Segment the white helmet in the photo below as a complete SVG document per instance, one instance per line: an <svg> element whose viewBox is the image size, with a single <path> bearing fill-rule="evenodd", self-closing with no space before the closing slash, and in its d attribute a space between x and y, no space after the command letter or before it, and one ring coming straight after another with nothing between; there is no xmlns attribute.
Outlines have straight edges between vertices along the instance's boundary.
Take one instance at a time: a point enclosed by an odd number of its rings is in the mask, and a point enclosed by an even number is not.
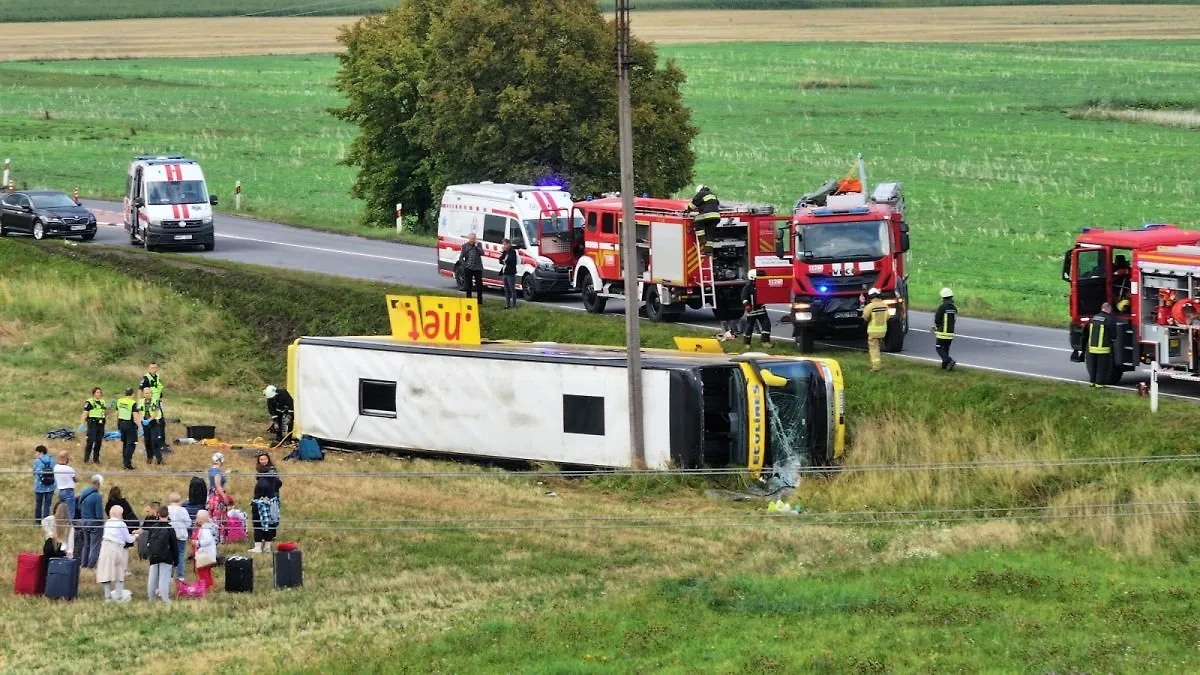
<svg viewBox="0 0 1200 675"><path fill-rule="evenodd" d="M943 287L940 292L940 296L943 298L948 298L953 297L953 293L949 287Z"/></svg>
<svg viewBox="0 0 1200 675"><path fill-rule="evenodd" d="M270 399L276 397L277 390L274 385L268 385L263 391L265 398Z"/></svg>
<svg viewBox="0 0 1200 675"><path fill-rule="evenodd" d="M219 452L212 455L212 461L214 464L219 463L224 463L224 457L222 453Z"/></svg>
<svg viewBox="0 0 1200 675"><path fill-rule="evenodd" d="M757 270L750 270L747 275L749 280L755 280L757 277Z"/></svg>
<svg viewBox="0 0 1200 675"><path fill-rule="evenodd" d="M871 287L868 291L867 295L870 297L875 297L880 295L881 291L876 287Z"/></svg>
<svg viewBox="0 0 1200 675"><path fill-rule="evenodd" d="M696 188L696 192L698 193L706 189L709 187L703 184L699 184Z"/></svg>

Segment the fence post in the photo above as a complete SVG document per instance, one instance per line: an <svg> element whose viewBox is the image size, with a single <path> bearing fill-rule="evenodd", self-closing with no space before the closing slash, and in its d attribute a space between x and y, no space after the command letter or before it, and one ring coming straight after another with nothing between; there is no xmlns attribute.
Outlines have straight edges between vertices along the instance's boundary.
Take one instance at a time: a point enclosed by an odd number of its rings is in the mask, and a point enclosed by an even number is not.
<svg viewBox="0 0 1200 675"><path fill-rule="evenodd" d="M403 233L403 212L401 203L397 203L395 215L396 215L396 233Z"/></svg>
<svg viewBox="0 0 1200 675"><path fill-rule="evenodd" d="M1158 377L1159 365L1156 359L1151 364L1150 397L1150 403L1151 411L1156 413L1158 409L1158 402L1159 392Z"/></svg>
<svg viewBox="0 0 1200 675"><path fill-rule="evenodd" d="M241 211L242 191L242 186L240 180L235 182L235 211Z"/></svg>

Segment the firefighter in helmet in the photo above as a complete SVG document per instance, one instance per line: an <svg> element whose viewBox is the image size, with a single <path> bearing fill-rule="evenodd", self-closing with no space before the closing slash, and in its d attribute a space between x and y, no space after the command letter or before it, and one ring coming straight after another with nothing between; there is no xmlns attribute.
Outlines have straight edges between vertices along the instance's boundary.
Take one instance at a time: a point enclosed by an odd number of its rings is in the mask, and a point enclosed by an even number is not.
<svg viewBox="0 0 1200 675"><path fill-rule="evenodd" d="M940 294L943 300L935 313L933 331L935 337L936 351L942 360L941 369L950 371L954 370L957 362L950 357L950 348L955 335L955 328L957 309L954 303L951 288L942 288Z"/></svg>
<svg viewBox="0 0 1200 675"><path fill-rule="evenodd" d="M1086 362L1088 367L1089 380L1093 388L1099 388L1104 386L1110 381L1113 363L1112 358L1112 349L1117 327L1115 318L1112 314L1113 306L1106 302L1102 304L1100 312L1090 318L1086 332L1087 342Z"/></svg>
<svg viewBox="0 0 1200 675"><path fill-rule="evenodd" d="M1127 258L1123 255L1115 255L1113 269L1113 295L1116 311L1120 314L1129 314L1131 305L1130 293L1131 289L1130 266Z"/></svg>
<svg viewBox="0 0 1200 675"><path fill-rule="evenodd" d="M764 348L771 346L771 325L765 305L759 303L757 296L756 286L757 270L750 270L748 274L748 281L742 290L741 297L746 317L744 341L747 348L751 345L753 334L756 326L760 327L761 343Z"/></svg>
<svg viewBox="0 0 1200 675"><path fill-rule="evenodd" d="M281 444L286 437L292 434L294 427L294 399L285 388L278 388L273 385L268 385L263 392L266 401L268 413L272 420L272 425L270 429L275 435L275 445Z"/></svg>
<svg viewBox="0 0 1200 675"><path fill-rule="evenodd" d="M872 286L867 293L869 300L863 309L863 316L867 324L867 333L868 349L872 371L879 371L882 365L881 354L881 346L886 334L889 315L889 305L882 299L880 290Z"/></svg>
<svg viewBox="0 0 1200 675"><path fill-rule="evenodd" d="M720 204L716 195L705 185L701 184L697 187L697 191L690 204L697 212L694 222L697 238L703 255L711 255L712 249L711 241L714 228L720 220Z"/></svg>

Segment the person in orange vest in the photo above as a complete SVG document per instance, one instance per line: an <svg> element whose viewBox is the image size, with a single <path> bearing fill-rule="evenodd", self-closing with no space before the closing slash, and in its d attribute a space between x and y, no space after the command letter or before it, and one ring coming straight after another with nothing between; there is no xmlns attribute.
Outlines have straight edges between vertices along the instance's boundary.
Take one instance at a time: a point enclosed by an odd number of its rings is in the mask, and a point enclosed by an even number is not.
<svg viewBox="0 0 1200 675"><path fill-rule="evenodd" d="M886 335L889 315L889 306L882 298L879 288L872 287L868 292L869 302L863 307L863 316L867 324L867 334L868 350L872 371L877 372L882 368L881 351L882 343Z"/></svg>

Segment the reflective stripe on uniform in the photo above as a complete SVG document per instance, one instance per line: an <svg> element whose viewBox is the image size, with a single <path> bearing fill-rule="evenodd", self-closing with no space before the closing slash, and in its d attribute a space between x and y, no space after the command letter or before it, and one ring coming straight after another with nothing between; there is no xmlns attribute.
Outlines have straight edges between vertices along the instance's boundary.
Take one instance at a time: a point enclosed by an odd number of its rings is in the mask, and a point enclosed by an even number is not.
<svg viewBox="0 0 1200 675"><path fill-rule="evenodd" d="M1094 354L1107 354L1111 353L1111 349L1106 340L1106 326L1104 322L1093 323L1089 332L1089 341L1088 352Z"/></svg>

